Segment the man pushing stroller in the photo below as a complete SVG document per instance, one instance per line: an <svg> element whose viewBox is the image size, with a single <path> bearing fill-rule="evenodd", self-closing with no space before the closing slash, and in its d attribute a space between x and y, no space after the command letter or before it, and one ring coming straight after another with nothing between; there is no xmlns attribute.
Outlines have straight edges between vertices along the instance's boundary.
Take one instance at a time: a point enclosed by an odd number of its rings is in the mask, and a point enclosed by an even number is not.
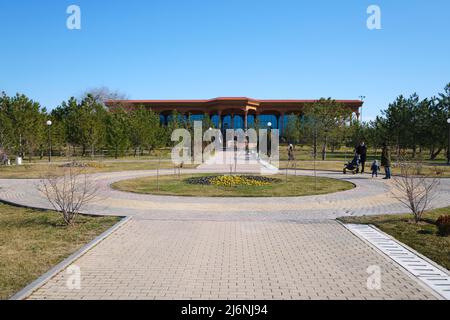
<svg viewBox="0 0 450 320"><path fill-rule="evenodd" d="M359 173L360 167L360 156L357 154L355 154L354 158L344 166L343 173L345 174L348 172L346 171L350 171L354 174L355 174Z"/></svg>

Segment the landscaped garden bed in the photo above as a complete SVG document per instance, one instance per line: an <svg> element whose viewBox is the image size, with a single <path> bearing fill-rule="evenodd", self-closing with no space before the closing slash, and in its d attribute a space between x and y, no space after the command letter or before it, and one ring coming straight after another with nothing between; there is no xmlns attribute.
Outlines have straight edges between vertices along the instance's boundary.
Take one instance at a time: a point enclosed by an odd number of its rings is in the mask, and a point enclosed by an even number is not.
<svg viewBox="0 0 450 320"><path fill-rule="evenodd" d="M121 181L114 183L113 188L123 191L148 194L169 195L215 197L279 197L302 196L337 192L351 189L355 186L351 182L328 178L306 176L278 175L269 176L257 175L214 175L198 174L196 175L186 175L182 176L172 175L156 177L154 176Z"/></svg>

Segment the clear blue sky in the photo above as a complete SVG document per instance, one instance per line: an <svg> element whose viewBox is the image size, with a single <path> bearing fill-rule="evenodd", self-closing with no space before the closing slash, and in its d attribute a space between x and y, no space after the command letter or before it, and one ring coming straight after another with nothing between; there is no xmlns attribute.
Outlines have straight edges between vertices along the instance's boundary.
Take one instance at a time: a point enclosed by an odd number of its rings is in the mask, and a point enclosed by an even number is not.
<svg viewBox="0 0 450 320"><path fill-rule="evenodd" d="M423 97L434 95L450 81L450 44L448 32L450 28L450 0L374 0L318 1L250 0L154 0L148 1L52 0L0 0L0 88L9 94L24 93L50 109L71 96L78 96L88 88L105 86L124 92L132 99L163 99L208 98L219 96L245 96L257 98L308 98L331 97L338 99L357 99L359 95L367 96L364 118L372 118L400 93L409 94L416 91ZM69 31L66 27L66 7L71 4L80 5L82 13L82 30ZM380 5L382 12L382 30L369 31L366 27L366 9L371 4Z"/></svg>

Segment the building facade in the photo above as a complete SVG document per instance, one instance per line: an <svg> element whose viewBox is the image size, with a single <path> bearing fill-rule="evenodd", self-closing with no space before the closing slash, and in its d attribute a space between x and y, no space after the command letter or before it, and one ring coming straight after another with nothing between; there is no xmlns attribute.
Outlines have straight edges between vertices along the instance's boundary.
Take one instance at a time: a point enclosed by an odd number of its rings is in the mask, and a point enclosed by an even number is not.
<svg viewBox="0 0 450 320"><path fill-rule="evenodd" d="M274 129L278 129L282 132L287 122L287 115L301 115L303 109L305 105L312 104L319 100L261 100L244 97L221 97L207 100L112 100L105 102L108 107L120 106L129 109L139 106L144 106L149 108L160 115L161 123L168 124L175 111L180 116L184 118L190 117L191 120L201 120L204 116L208 116L216 128L224 129L231 128L237 129L238 128L246 129L258 123L259 127L266 127L270 123ZM360 118L360 109L363 105L363 101L357 100L336 100L336 101L352 111L356 118Z"/></svg>

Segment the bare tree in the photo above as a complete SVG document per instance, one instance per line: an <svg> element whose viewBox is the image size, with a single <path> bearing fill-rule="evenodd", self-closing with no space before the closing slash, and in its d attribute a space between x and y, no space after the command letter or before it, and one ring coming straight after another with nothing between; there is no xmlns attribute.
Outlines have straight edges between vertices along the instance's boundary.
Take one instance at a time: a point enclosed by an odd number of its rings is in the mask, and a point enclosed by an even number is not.
<svg viewBox="0 0 450 320"><path fill-rule="evenodd" d="M69 165L68 167L64 167L64 171L62 175L57 175L48 173L40 179L39 190L42 194L44 194L55 210L61 212L65 225L73 225L82 208L95 199L98 192L98 189L91 177L86 174L84 168L80 168Z"/></svg>
<svg viewBox="0 0 450 320"><path fill-rule="evenodd" d="M104 105L104 103L108 100L125 100L129 97L126 94L116 90L116 91L112 90L107 87L98 87L96 88L91 88L85 91L81 96L81 100L85 98L89 95L91 95L97 103Z"/></svg>
<svg viewBox="0 0 450 320"><path fill-rule="evenodd" d="M393 191L394 197L407 206L411 211L414 217L415 222L418 223L423 217L424 212L428 209L434 197L435 190L439 184L439 179L429 176L421 174L421 170L422 166L420 162L415 162L407 161L404 157L400 157L397 165L400 171L400 174L393 177L393 183L394 189Z"/></svg>

